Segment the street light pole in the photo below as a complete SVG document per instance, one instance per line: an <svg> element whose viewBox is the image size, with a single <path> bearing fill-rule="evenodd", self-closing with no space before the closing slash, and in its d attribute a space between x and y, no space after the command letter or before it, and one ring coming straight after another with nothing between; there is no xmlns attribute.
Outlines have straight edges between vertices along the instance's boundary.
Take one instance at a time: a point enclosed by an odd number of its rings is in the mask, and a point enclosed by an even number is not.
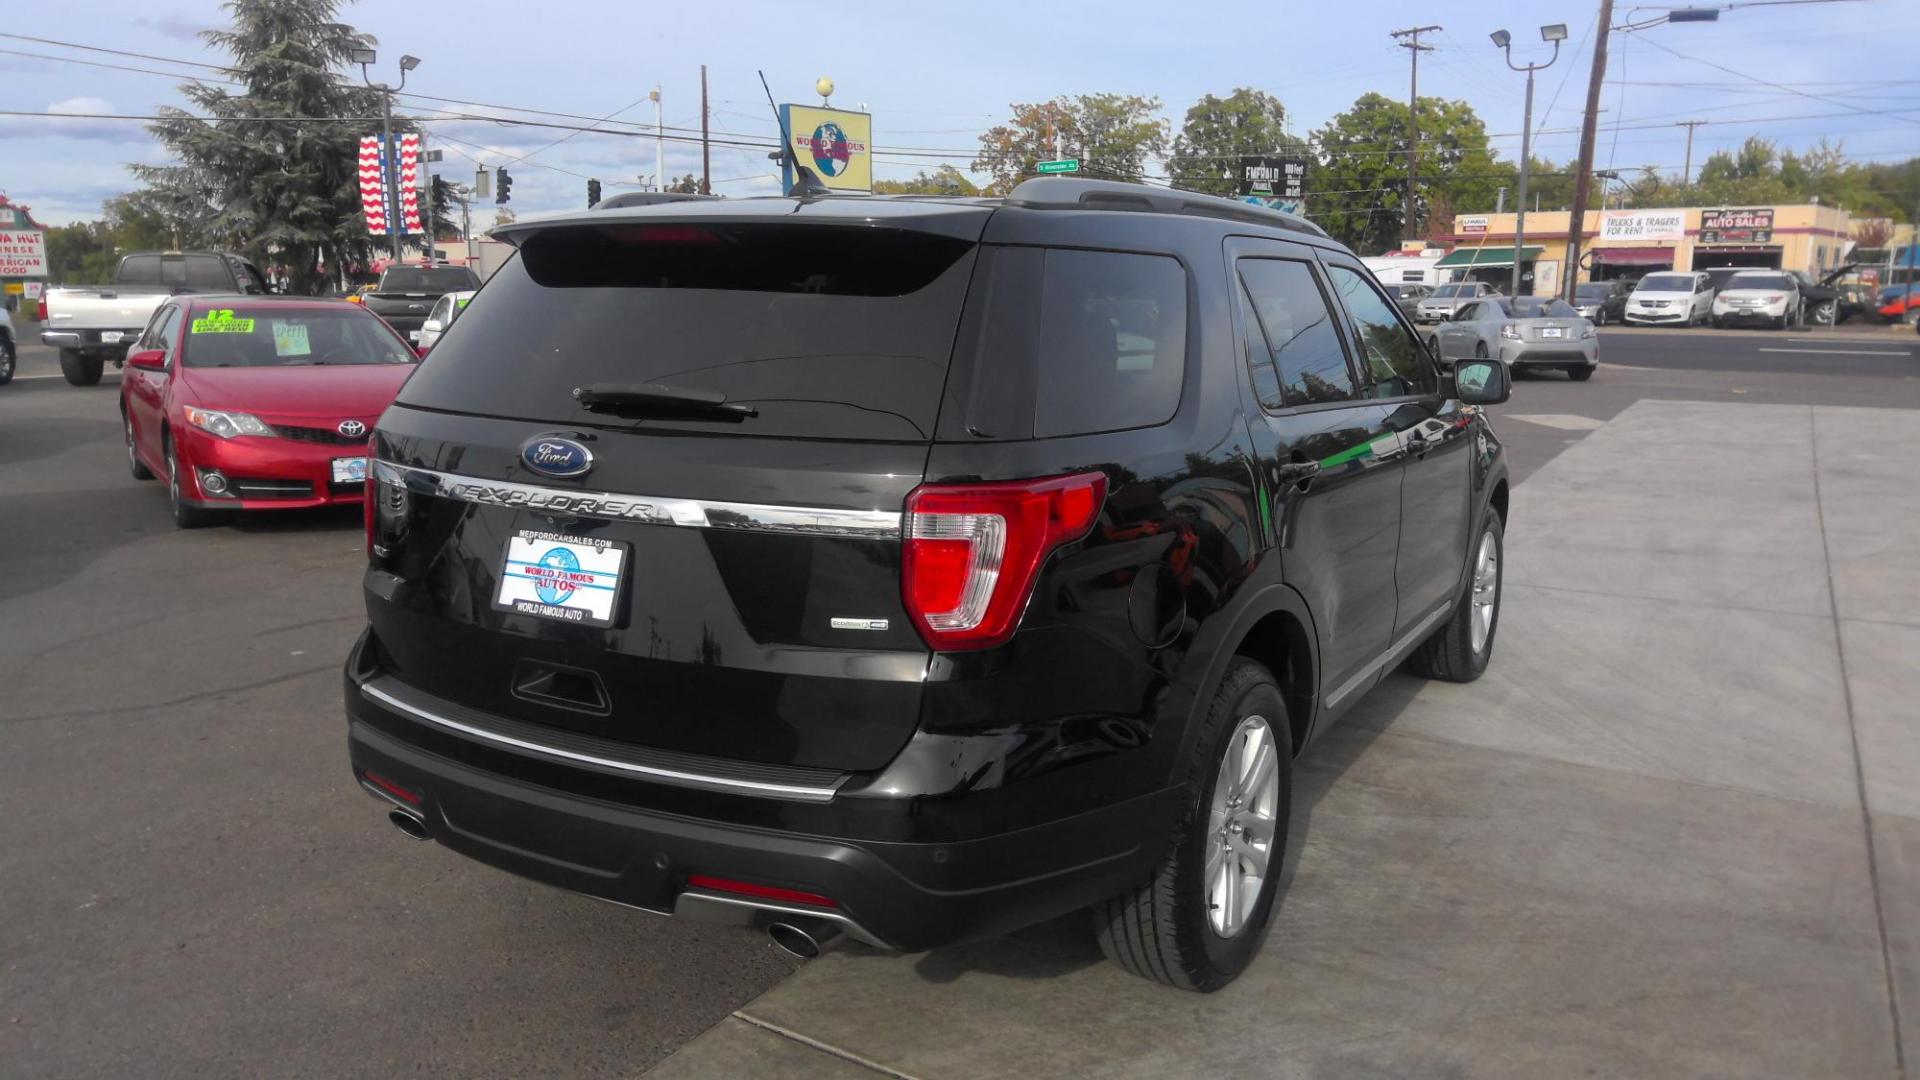
<svg viewBox="0 0 1920 1080"><path fill-rule="evenodd" d="M421 63L420 59L409 54L402 56L399 62L400 78L398 85L374 84L368 74L368 67L377 61L377 54L372 48L354 48L349 59L362 67L363 79L367 86L382 93L382 115L381 152L383 191L387 212L391 260L397 263L402 259L402 223L398 186L397 156L391 134L392 101L394 94L404 89L407 74ZM427 248L431 251L431 236Z"/></svg>
<svg viewBox="0 0 1920 1080"><path fill-rule="evenodd" d="M648 94L655 105L656 113L656 191L666 191L664 176L664 135L661 86L657 83L655 89Z"/></svg>
<svg viewBox="0 0 1920 1080"><path fill-rule="evenodd" d="M1530 134L1535 72L1550 67L1557 58L1561 43L1567 36L1566 24L1551 24L1541 27L1542 40L1553 43L1554 52L1546 62L1522 66L1514 64L1511 55L1511 35L1504 30L1495 31L1490 37L1497 46L1502 47L1509 69L1525 72L1527 76L1522 138L1522 152L1517 186L1516 223L1512 261L1510 297L1519 297L1522 276L1521 267L1524 254L1526 204L1530 165Z"/></svg>

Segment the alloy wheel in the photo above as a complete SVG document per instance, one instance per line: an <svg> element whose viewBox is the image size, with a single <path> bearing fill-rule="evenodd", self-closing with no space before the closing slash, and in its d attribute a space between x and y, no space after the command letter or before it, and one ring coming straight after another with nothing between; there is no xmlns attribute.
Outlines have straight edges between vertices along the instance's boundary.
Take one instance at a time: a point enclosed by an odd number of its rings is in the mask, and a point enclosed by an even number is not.
<svg viewBox="0 0 1920 1080"><path fill-rule="evenodd" d="M1227 743L1218 772L1208 819L1207 848L1202 884L1211 929L1222 938L1232 938L1245 928L1258 903L1276 852L1276 826L1280 785L1278 753L1288 752L1277 745L1268 719L1255 714L1241 720Z"/></svg>
<svg viewBox="0 0 1920 1080"><path fill-rule="evenodd" d="M1487 647L1498 605L1500 583L1498 550L1492 531L1484 533L1476 554L1471 598L1472 612L1470 623L1472 651L1477 655Z"/></svg>

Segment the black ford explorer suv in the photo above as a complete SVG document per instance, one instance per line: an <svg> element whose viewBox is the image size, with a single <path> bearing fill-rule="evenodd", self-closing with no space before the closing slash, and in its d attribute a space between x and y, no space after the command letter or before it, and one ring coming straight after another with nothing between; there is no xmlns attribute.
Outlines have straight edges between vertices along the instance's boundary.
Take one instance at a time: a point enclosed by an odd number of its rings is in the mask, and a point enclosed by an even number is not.
<svg viewBox="0 0 1920 1080"><path fill-rule="evenodd" d="M377 426L368 519L367 626L345 668L352 769L404 832L538 881L661 913L752 922L805 956L839 933L886 949L922 950L1088 909L1107 956L1140 975L1199 991L1225 985L1256 953L1284 867L1293 758L1404 657L1429 676L1470 681L1486 667L1497 625L1508 474L1500 444L1476 405L1505 399L1509 381L1498 361L1468 361L1441 375L1402 314L1353 255L1304 220L1230 201L1110 182L1044 178L997 199L818 197L685 202L577 214L504 228L519 250L423 363Z"/></svg>

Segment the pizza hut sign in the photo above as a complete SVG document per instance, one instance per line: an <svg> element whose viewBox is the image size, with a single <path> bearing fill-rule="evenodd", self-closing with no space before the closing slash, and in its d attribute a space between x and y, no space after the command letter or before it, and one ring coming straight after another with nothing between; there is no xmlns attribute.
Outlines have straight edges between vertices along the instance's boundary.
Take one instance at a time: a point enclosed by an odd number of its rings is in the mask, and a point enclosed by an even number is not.
<svg viewBox="0 0 1920 1080"><path fill-rule="evenodd" d="M1702 211L1698 243L1703 244L1762 244L1771 242L1774 222L1774 212L1771 208L1761 209L1718 209Z"/></svg>

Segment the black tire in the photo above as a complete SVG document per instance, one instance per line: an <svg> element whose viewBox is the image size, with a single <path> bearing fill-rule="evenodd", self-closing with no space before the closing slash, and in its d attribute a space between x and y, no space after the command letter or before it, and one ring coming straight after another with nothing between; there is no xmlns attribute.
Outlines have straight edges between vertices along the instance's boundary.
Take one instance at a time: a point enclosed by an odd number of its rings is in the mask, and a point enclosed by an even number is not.
<svg viewBox="0 0 1920 1080"><path fill-rule="evenodd" d="M1717 330L1721 329L1725 329L1725 324L1724 320L1718 317L1713 317L1711 324L1712 328Z"/></svg>
<svg viewBox="0 0 1920 1080"><path fill-rule="evenodd" d="M1790 328L1791 318L1788 314L1784 314L1778 318L1774 328L1779 331L1784 331Z"/></svg>
<svg viewBox="0 0 1920 1080"><path fill-rule="evenodd" d="M1209 993L1228 984L1250 964L1261 944L1286 862L1287 830L1290 816L1292 751L1289 720L1279 687L1264 665L1238 656L1232 662L1201 722L1184 778L1192 796L1170 841L1168 853L1146 882L1091 909L1097 936L1106 958L1130 973L1177 988ZM1226 750L1242 719L1255 716L1267 718L1275 741L1278 784L1271 851L1258 896L1243 926L1230 937L1223 937L1211 926L1203 878L1211 832L1209 814Z"/></svg>
<svg viewBox="0 0 1920 1080"><path fill-rule="evenodd" d="M163 441L163 451L168 469L168 492L173 520L177 527L184 529L197 529L220 522L220 515L193 505L185 501L179 479L180 466L171 439Z"/></svg>
<svg viewBox="0 0 1920 1080"><path fill-rule="evenodd" d="M17 363L17 350L11 338L0 334L0 385L7 385L13 380Z"/></svg>
<svg viewBox="0 0 1920 1080"><path fill-rule="evenodd" d="M150 468L142 462L135 447L134 435L129 414L123 408L123 435L126 447L130 472L134 479L142 481L153 480L154 474Z"/></svg>
<svg viewBox="0 0 1920 1080"><path fill-rule="evenodd" d="M1413 653L1409 663L1410 669L1424 677L1462 683L1474 681L1484 672L1490 659L1497 632L1504 566L1503 524L1496 512L1489 510L1485 523L1470 552L1466 578L1454 611L1440 628ZM1492 612L1484 640L1478 649L1474 648L1473 633L1478 558L1482 545L1490 539L1494 561L1491 586Z"/></svg>
<svg viewBox="0 0 1920 1080"><path fill-rule="evenodd" d="M1578 367L1569 369L1568 373L1570 380L1583 382L1589 380L1595 372L1597 366L1590 366L1588 367Z"/></svg>
<svg viewBox="0 0 1920 1080"><path fill-rule="evenodd" d="M1489 358L1489 351L1485 342L1481 341L1476 344L1475 355L1476 359L1485 359Z"/></svg>
<svg viewBox="0 0 1920 1080"><path fill-rule="evenodd" d="M1908 309L1900 318L1906 325L1920 328L1920 306L1916 306Z"/></svg>
<svg viewBox="0 0 1920 1080"><path fill-rule="evenodd" d="M66 381L75 386L86 387L97 385L101 380L104 369L104 359L97 355L89 356L73 349L60 349L60 365Z"/></svg>
<svg viewBox="0 0 1920 1080"><path fill-rule="evenodd" d="M1808 318L1808 322L1813 325L1824 326L1831 326L1837 324L1837 300L1826 300L1817 302Z"/></svg>

